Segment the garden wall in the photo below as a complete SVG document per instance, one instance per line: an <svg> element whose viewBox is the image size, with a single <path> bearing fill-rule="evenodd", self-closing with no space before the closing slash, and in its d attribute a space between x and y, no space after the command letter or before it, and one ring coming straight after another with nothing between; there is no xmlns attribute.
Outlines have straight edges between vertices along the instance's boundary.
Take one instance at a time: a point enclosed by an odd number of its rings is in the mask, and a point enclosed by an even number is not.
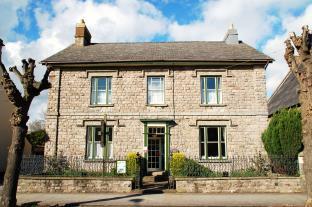
<svg viewBox="0 0 312 207"><path fill-rule="evenodd" d="M23 176L19 178L18 188L18 192L23 193L46 193L50 192L63 193L79 193L83 192L92 193L102 193L106 192L119 193L126 193L132 191L132 184L133 178L129 177L76 177L29 177Z"/></svg>
<svg viewBox="0 0 312 207"><path fill-rule="evenodd" d="M179 177L175 178L176 184L176 191L180 193L243 193L300 193L305 191L304 183L300 177L244 177L235 178L231 177L223 178L186 178Z"/></svg>

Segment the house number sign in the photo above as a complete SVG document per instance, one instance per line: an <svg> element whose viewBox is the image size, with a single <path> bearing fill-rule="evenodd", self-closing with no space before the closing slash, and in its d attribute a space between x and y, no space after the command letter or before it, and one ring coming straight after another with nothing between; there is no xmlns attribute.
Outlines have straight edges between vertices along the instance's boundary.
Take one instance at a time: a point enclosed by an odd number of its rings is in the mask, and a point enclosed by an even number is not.
<svg viewBox="0 0 312 207"><path fill-rule="evenodd" d="M117 161L117 172L118 174L122 174L126 173L126 161Z"/></svg>

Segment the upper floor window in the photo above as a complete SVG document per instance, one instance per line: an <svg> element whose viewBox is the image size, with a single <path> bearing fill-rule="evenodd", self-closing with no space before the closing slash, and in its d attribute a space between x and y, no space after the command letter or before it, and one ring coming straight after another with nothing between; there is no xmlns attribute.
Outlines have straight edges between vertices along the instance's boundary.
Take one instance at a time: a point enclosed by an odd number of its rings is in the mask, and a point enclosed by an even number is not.
<svg viewBox="0 0 312 207"><path fill-rule="evenodd" d="M221 77L206 76L202 76L204 77L201 77L201 104L221 104L222 102L222 98L221 81Z"/></svg>
<svg viewBox="0 0 312 207"><path fill-rule="evenodd" d="M93 77L91 81L92 81L91 92L92 90L91 99L91 104L94 105L100 105L111 104L112 102L112 93L111 86L112 82L111 77Z"/></svg>
<svg viewBox="0 0 312 207"><path fill-rule="evenodd" d="M89 159L102 159L104 154L104 158L112 158L112 138L113 132L112 134L113 128L111 127L107 127L107 129L106 136L104 142L106 143L101 143L101 127L99 126L88 126L87 129L87 141L86 158Z"/></svg>
<svg viewBox="0 0 312 207"><path fill-rule="evenodd" d="M148 77L148 101L147 99L148 104L164 104L164 77Z"/></svg>
<svg viewBox="0 0 312 207"><path fill-rule="evenodd" d="M222 158L226 157L226 142L225 127L218 127L212 126L210 127L200 127L200 131L199 135L200 137L200 156L202 159L213 158Z"/></svg>

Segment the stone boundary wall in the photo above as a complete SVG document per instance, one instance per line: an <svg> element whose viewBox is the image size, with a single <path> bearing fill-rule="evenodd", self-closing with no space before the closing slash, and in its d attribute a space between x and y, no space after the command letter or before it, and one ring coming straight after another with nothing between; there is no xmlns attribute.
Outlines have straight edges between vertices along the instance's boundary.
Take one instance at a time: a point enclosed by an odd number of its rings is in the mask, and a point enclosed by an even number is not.
<svg viewBox="0 0 312 207"><path fill-rule="evenodd" d="M75 177L31 177L21 176L19 180L17 192L22 193L103 193L107 192L116 193L127 193L132 190L132 186L133 178L129 177Z"/></svg>
<svg viewBox="0 0 312 207"><path fill-rule="evenodd" d="M249 177L227 178L186 178L178 177L175 178L176 184L176 191L179 193L300 193L305 192L304 181L299 177Z"/></svg>

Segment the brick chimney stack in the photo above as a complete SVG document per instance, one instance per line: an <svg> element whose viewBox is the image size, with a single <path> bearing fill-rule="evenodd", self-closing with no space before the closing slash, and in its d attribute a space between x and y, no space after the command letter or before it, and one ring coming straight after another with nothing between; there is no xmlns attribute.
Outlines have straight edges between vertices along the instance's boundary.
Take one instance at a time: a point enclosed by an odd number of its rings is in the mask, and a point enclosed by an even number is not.
<svg viewBox="0 0 312 207"><path fill-rule="evenodd" d="M238 33L236 29L235 30L233 23L230 28L228 30L225 36L223 42L224 40L226 44L237 44L239 43L238 38Z"/></svg>
<svg viewBox="0 0 312 207"><path fill-rule="evenodd" d="M90 45L91 41L91 37L92 37L83 19L78 23L76 24L75 39L75 44L78 46L85 46Z"/></svg>

